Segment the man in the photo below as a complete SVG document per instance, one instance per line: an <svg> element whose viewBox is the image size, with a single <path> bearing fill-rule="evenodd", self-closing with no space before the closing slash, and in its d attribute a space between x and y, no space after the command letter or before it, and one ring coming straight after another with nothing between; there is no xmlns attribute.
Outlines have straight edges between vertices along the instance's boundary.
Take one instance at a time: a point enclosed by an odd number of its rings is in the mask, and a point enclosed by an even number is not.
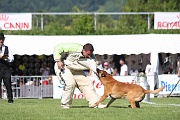
<svg viewBox="0 0 180 120"><path fill-rule="evenodd" d="M92 45L88 43L83 46L79 44L75 43L63 43L55 46L53 56L56 63L55 64L54 68L57 76L61 82L63 81L65 85L63 91L61 102L62 109L63 108L70 108L70 106L72 103L73 96L75 88L76 87L78 87L81 92L82 92L89 104L89 107L92 107L94 103L98 101L99 99L99 97L96 92L90 79L84 74L83 70L87 70L91 69L92 71L96 72L96 63L94 59L93 53L94 49ZM105 105L99 104L98 107L101 108L105 107Z"/></svg>
<svg viewBox="0 0 180 120"><path fill-rule="evenodd" d="M43 76L48 76L50 73L50 69L51 68L47 67L47 63L45 61L42 65L42 68L40 68L40 74Z"/></svg>
<svg viewBox="0 0 180 120"><path fill-rule="evenodd" d="M146 66L146 67L145 71L146 75L154 76L156 71L155 71L154 67L150 62L149 60L148 63Z"/></svg>
<svg viewBox="0 0 180 120"><path fill-rule="evenodd" d="M127 76L128 74L128 68L126 64L125 65L125 60L126 59L122 58L119 60L119 62L121 66L120 72L120 76Z"/></svg>
<svg viewBox="0 0 180 120"><path fill-rule="evenodd" d="M5 38L3 33L0 33L0 86L2 82L2 79L6 88L7 92L8 103L13 103L12 87L11 86L11 70L9 64L10 61L11 63L14 59L13 55L11 51L8 47L4 45L4 42Z"/></svg>

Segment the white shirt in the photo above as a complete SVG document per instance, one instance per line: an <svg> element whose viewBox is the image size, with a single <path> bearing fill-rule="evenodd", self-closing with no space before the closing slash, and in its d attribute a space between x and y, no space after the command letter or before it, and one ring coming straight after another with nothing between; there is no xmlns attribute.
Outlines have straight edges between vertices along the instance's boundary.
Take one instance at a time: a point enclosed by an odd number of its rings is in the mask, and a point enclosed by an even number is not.
<svg viewBox="0 0 180 120"><path fill-rule="evenodd" d="M138 70L132 71L134 70L130 70L130 75L133 76L137 76L139 74Z"/></svg>
<svg viewBox="0 0 180 120"><path fill-rule="evenodd" d="M102 69L108 73L108 74L112 74L114 70L113 69L113 68L104 69L106 68Z"/></svg>
<svg viewBox="0 0 180 120"><path fill-rule="evenodd" d="M102 64L98 65L97 64L97 68L101 70L103 70L103 68Z"/></svg>
<svg viewBox="0 0 180 120"><path fill-rule="evenodd" d="M10 48L8 46L8 62L13 62L14 61L14 57ZM2 45L2 51L0 51L0 55L3 56L4 54L5 49L5 45Z"/></svg>
<svg viewBox="0 0 180 120"><path fill-rule="evenodd" d="M145 71L146 75L154 75L155 71L154 66L149 64L146 66L146 67Z"/></svg>
<svg viewBox="0 0 180 120"><path fill-rule="evenodd" d="M46 68L41 68L40 71L41 72L43 76L48 76L50 72L50 70L47 66Z"/></svg>
<svg viewBox="0 0 180 120"><path fill-rule="evenodd" d="M129 75L128 74L127 70L128 72L128 68L126 64L125 64L121 66L120 76L125 76ZM125 75L124 75L125 71L127 73Z"/></svg>

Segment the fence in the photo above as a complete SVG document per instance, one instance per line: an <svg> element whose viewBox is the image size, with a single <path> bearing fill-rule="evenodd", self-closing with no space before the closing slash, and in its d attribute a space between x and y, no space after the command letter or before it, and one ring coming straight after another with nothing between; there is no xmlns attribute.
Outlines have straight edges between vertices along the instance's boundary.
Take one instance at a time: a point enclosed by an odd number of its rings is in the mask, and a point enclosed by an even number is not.
<svg viewBox="0 0 180 120"><path fill-rule="evenodd" d="M53 88L52 81L49 77L41 76L13 76L11 77L12 85L13 97L16 98L47 98L52 98L53 96ZM7 95L5 87L3 83L1 85L0 93L1 91L0 98L6 99Z"/></svg>
<svg viewBox="0 0 180 120"><path fill-rule="evenodd" d="M99 23L99 26L103 27L104 26L100 24L104 22L109 22L108 25L109 28L114 27L118 27L113 25L115 24L111 24L111 21L109 20L110 21L106 20L110 18L107 18L109 17L114 20L118 20L122 19L117 17L120 16L125 16L132 17L132 21L135 15L144 16L144 20L145 18L147 21L147 29L149 30L151 27L151 19L154 19L154 12L83 12L85 13L79 12L78 13L72 12L66 12L68 13L60 12L55 12L53 13L32 13L34 21L34 25L39 27L40 26L42 31L43 29L44 31L44 24L48 23L53 21L53 16L62 16L57 19L62 19L61 22L63 22L67 21L68 22L64 23L65 25L65 26L70 24L72 23L69 23L73 21L71 20L75 18L71 16L74 16L86 14L92 16L93 16L94 20L94 30L96 30ZM64 16L70 16L70 19L65 18ZM104 16L105 16L107 17L103 17Z"/></svg>

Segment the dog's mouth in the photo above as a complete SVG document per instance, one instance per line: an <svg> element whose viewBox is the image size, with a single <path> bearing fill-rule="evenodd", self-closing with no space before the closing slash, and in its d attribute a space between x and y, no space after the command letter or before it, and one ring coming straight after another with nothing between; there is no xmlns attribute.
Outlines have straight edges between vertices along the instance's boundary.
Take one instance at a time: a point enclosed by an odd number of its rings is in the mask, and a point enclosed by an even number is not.
<svg viewBox="0 0 180 120"><path fill-rule="evenodd" d="M96 70L99 75L100 69L97 68Z"/></svg>
<svg viewBox="0 0 180 120"><path fill-rule="evenodd" d="M106 73L103 71L97 68L97 74L96 74L100 79L102 77L106 77Z"/></svg>

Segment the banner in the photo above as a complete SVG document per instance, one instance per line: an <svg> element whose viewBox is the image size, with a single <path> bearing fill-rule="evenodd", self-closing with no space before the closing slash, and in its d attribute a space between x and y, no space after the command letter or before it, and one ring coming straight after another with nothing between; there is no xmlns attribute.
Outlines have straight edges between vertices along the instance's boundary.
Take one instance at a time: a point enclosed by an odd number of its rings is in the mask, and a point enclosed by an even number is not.
<svg viewBox="0 0 180 120"><path fill-rule="evenodd" d="M155 12L154 17L154 29L180 29L180 12Z"/></svg>
<svg viewBox="0 0 180 120"><path fill-rule="evenodd" d="M32 14L30 13L13 13L15 14L11 13L12 14L8 13L0 13L0 29L3 30L31 30L32 28Z"/></svg>
<svg viewBox="0 0 180 120"><path fill-rule="evenodd" d="M176 75L168 75L162 74L164 75L158 75L159 82L158 85L159 87L164 86L166 87L158 94L170 94L170 93L173 89L176 85L176 88L174 90L172 94L176 93L180 94L180 81L179 84L177 84L178 82L180 78ZM56 76L53 76L53 97L54 99L61 98L62 96L63 85L61 84ZM102 96L104 92L104 87L100 81L95 77L89 77L93 84L96 91L99 96ZM123 82L129 84L130 84L135 81L137 81L137 77L135 76L114 76L114 78L118 81ZM157 82L154 78L154 76L147 76L147 81L150 86L150 90L154 90L154 86L158 83ZM83 94L76 88L74 94L73 98L76 99L80 98L84 98ZM154 94L150 94L150 98L154 98Z"/></svg>
<svg viewBox="0 0 180 120"><path fill-rule="evenodd" d="M62 96L63 86L59 81L57 77L58 76L53 76L53 98L56 99L60 99ZM90 77L89 75L89 77L92 82L92 84L93 84L96 91L99 96L102 96L104 92L104 87L101 82L96 78L98 77ZM116 76L114 78L119 81L124 82L128 84L130 84L132 81L133 80L137 78L136 76L126 76L122 77ZM74 94L73 98L75 99L84 98L84 95L80 92L78 88L75 88Z"/></svg>
<svg viewBox="0 0 180 120"><path fill-rule="evenodd" d="M161 75L157 76L159 77L159 87L164 86L166 87L163 89L164 90L159 93L162 94L170 94L173 89L177 83L177 85L176 87L172 93L173 94L174 93L178 93L179 95L180 91L180 82L178 85L177 82L178 82L180 78L176 75Z"/></svg>

